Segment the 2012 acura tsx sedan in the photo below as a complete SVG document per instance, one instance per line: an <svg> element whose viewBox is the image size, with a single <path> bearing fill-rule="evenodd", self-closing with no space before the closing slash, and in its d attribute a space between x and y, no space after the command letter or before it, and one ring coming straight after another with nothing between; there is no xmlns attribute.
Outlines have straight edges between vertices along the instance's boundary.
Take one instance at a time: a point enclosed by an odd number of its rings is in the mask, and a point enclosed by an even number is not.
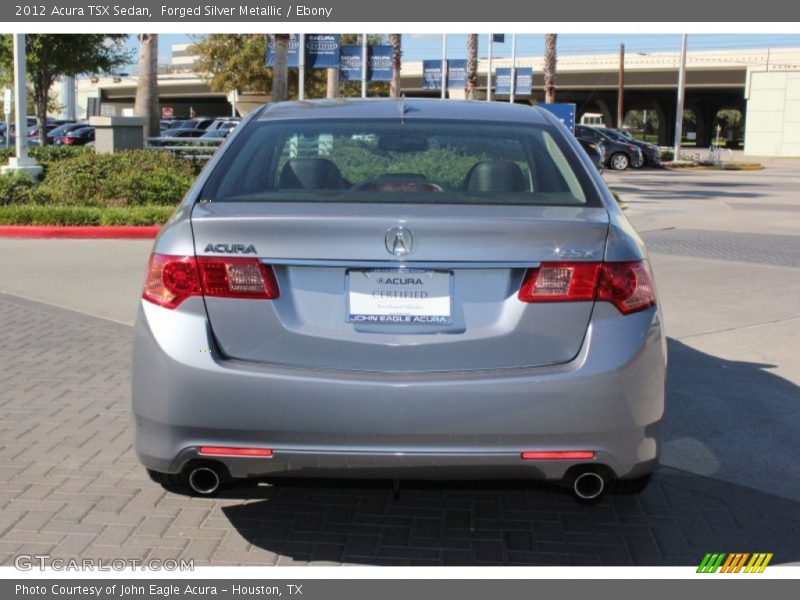
<svg viewBox="0 0 800 600"><path fill-rule="evenodd" d="M299 476L407 478L536 478L568 482L581 498L596 498L613 479L639 486L656 465L663 408L666 349L661 317L646 249L574 137L545 110L508 104L409 99L280 102L253 111L215 155L156 240L148 268L135 332L133 378L136 451L155 482L205 495L236 479Z"/></svg>

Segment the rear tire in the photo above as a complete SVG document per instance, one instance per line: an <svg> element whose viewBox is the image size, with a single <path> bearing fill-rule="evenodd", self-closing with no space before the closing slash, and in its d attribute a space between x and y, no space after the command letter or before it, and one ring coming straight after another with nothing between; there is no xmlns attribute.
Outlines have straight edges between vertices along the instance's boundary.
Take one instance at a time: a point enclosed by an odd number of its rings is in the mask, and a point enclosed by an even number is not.
<svg viewBox="0 0 800 600"><path fill-rule="evenodd" d="M611 157L609 161L611 168L617 171L623 171L627 169L630 165L630 160L628 156L622 152L618 152Z"/></svg>

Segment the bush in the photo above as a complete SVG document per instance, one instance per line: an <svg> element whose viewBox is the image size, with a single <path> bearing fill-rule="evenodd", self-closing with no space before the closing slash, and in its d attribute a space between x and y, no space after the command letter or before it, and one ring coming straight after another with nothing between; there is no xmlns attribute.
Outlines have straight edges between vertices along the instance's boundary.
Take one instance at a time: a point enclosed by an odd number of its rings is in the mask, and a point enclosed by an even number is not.
<svg viewBox="0 0 800 600"><path fill-rule="evenodd" d="M8 173L0 174L0 206L16 204L24 204L31 200L32 193L37 183L27 174L23 172L10 172Z"/></svg>
<svg viewBox="0 0 800 600"><path fill-rule="evenodd" d="M195 171L191 163L166 152L148 151L128 151L111 154L96 154L92 152L85 152L51 163L40 186L43 198L56 205L109 206L177 205L195 179Z"/></svg>
<svg viewBox="0 0 800 600"><path fill-rule="evenodd" d="M93 148L84 146L60 146L29 146L29 155L37 161L44 168L45 174L51 164L69 158L86 154L93 153ZM0 148L0 161L5 164L9 158L15 156L15 149L13 145L7 148L5 147Z"/></svg>
<svg viewBox="0 0 800 600"><path fill-rule="evenodd" d="M68 226L99 225L103 226L120 225L162 225L170 216L175 208L160 206L134 207L61 206L22 205L14 205L0 206L0 225L61 225Z"/></svg>

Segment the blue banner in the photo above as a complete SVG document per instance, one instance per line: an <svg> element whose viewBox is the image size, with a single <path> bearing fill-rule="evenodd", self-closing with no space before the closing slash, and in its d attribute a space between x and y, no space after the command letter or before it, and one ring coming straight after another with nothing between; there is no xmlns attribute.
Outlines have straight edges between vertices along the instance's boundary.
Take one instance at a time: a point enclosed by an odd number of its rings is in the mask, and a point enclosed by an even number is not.
<svg viewBox="0 0 800 600"><path fill-rule="evenodd" d="M540 103L536 105L554 114L573 134L574 134L576 105L572 103L554 103L548 104L544 103Z"/></svg>
<svg viewBox="0 0 800 600"><path fill-rule="evenodd" d="M533 70L529 67L524 67L522 68L516 68L516 74L515 95L519 97L531 97Z"/></svg>
<svg viewBox="0 0 800 600"><path fill-rule="evenodd" d="M493 43L504 43L505 41L505 35L503 34L492 34L492 39Z"/></svg>
<svg viewBox="0 0 800 600"><path fill-rule="evenodd" d="M299 55L298 51L299 43L299 38L295 33L289 36L287 63L289 68L299 68ZM274 63L275 53L274 55L275 39L274 34L268 34L267 39L267 47L265 61L265 65L268 67L274 67Z"/></svg>
<svg viewBox="0 0 800 600"><path fill-rule="evenodd" d="M306 34L305 38L306 52L306 68L339 68L340 60L339 52L340 42L340 34Z"/></svg>
<svg viewBox="0 0 800 600"><path fill-rule="evenodd" d="M423 60L423 89L428 90L441 90L442 84L442 60Z"/></svg>
<svg viewBox="0 0 800 600"><path fill-rule="evenodd" d="M528 67L518 68L515 71L516 84L514 89L515 96L523 97L527 97L531 96L532 80L532 68ZM495 93L502 95L510 95L511 91L511 67L505 68L497 68L495 72Z"/></svg>
<svg viewBox="0 0 800 600"><path fill-rule="evenodd" d="M454 89L465 90L467 83L467 59L459 59L455 60L447 60L447 83L448 89Z"/></svg>
<svg viewBox="0 0 800 600"><path fill-rule="evenodd" d="M339 65L340 71L340 80L347 81L360 81L362 76L362 46L350 45L348 46L340 46L340 61Z"/></svg>
<svg viewBox="0 0 800 600"><path fill-rule="evenodd" d="M368 81L391 81L392 77L392 46L368 46Z"/></svg>
<svg viewBox="0 0 800 600"><path fill-rule="evenodd" d="M306 68L339 68L339 62L340 34L305 34L305 41L305 64ZM291 34L289 40L287 61L289 68L299 68L299 35ZM274 50L275 40L273 34L269 34L267 40L267 48L265 61L266 67L274 67Z"/></svg>
<svg viewBox="0 0 800 600"><path fill-rule="evenodd" d="M495 94L510 95L511 91L511 68L497 68L495 72Z"/></svg>

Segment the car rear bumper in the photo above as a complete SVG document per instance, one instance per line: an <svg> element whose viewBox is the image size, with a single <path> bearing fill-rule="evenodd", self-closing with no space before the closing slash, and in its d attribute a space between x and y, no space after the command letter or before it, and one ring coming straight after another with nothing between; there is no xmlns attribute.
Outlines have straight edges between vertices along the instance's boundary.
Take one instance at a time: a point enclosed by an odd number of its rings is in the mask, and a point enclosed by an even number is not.
<svg viewBox="0 0 800 600"><path fill-rule="evenodd" d="M561 479L573 464L597 463L610 468L616 477L634 477L651 471L657 458L664 397L665 346L657 309L622 317L610 304L598 303L580 353L569 363L552 366L475 372L387 373L323 370L249 363L225 359L214 346L201 298L191 298L174 312L142 301L134 342L133 401L136 452L147 469L175 474L198 457L200 445L271 448L272 458L204 457L223 463L233 477L288 475L373 477L446 478L522 477ZM593 450L597 455L590 461L521 461L520 452L533 450Z"/></svg>

